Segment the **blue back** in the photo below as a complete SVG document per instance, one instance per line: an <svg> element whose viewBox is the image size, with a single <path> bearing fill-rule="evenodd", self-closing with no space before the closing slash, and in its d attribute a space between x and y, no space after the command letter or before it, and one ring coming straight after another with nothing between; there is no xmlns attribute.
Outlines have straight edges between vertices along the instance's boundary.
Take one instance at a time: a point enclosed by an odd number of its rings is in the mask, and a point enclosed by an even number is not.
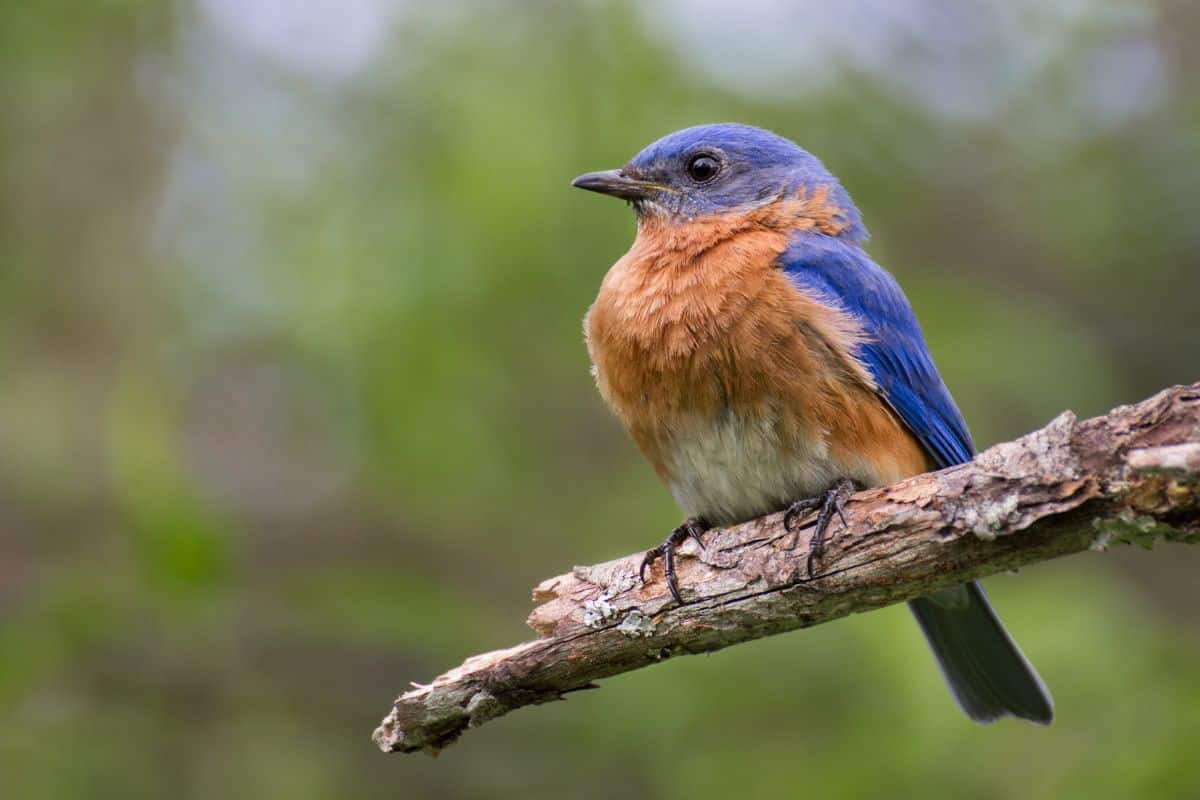
<svg viewBox="0 0 1200 800"><path fill-rule="evenodd" d="M840 239L800 232L780 259L780 266L797 288L855 316L863 325L869 338L858 354L875 379L883 397L912 432L940 468L969 461L975 452L967 426L935 367L910 304L893 277L870 259L861 248Z"/></svg>

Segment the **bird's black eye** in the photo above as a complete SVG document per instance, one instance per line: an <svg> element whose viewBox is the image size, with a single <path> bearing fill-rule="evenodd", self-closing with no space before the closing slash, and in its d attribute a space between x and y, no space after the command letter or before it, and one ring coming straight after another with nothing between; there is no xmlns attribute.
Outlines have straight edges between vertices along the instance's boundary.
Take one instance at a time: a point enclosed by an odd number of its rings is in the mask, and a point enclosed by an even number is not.
<svg viewBox="0 0 1200 800"><path fill-rule="evenodd" d="M715 157L705 154L699 154L691 158L686 165L686 174L694 181L698 183L704 183L713 179L720 170L721 164Z"/></svg>

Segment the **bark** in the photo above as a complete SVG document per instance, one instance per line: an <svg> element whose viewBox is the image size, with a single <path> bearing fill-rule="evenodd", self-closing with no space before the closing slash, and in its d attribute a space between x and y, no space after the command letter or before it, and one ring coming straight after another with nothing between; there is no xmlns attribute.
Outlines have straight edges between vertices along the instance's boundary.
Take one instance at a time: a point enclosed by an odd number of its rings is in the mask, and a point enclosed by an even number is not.
<svg viewBox="0 0 1200 800"><path fill-rule="evenodd" d="M806 569L812 517L785 531L780 513L705 534L703 550L689 540L679 550L678 571L684 605L674 605L665 587L660 560L643 586L637 577L642 552L547 579L532 591L537 606L527 621L540 637L511 648L475 656L448 672L401 695L372 737L383 751L435 753L469 729L521 707L559 699L577 690L596 688L594 681L681 655L709 652L741 642L814 625L924 595L935 589L1071 553L1129 542L1149 547L1156 538L1200 542L1200 383L1168 389L1146 400L1080 423L1067 411L1040 430L980 453L972 462L856 494L847 506L845 529L835 523L824 555L816 561L811 578Z"/></svg>

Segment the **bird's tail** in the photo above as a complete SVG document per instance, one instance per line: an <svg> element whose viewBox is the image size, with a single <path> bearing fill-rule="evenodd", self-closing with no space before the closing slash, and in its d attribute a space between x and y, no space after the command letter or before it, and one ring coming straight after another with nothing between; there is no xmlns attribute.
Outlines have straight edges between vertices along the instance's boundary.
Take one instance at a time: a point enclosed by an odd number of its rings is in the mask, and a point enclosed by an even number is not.
<svg viewBox="0 0 1200 800"><path fill-rule="evenodd" d="M978 583L971 582L910 601L909 605L926 638L952 694L965 713L976 722L991 722L1005 715L1011 715L1042 724L1049 724L1053 717L1053 702L1048 691L1036 672L1004 629Z"/></svg>

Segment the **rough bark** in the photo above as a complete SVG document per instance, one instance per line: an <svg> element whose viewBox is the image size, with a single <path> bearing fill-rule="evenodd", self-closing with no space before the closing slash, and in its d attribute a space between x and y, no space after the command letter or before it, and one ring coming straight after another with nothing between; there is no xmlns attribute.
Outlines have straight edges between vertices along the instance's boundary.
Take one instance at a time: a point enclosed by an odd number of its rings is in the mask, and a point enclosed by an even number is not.
<svg viewBox="0 0 1200 800"><path fill-rule="evenodd" d="M563 698L566 693L595 687L596 680L686 654L701 653L900 602L945 586L1083 550L1102 550L1116 543L1150 544L1158 537L1191 542L1200 541L1200 383L1168 389L1146 400L1080 423L1067 411L1040 430L980 453L972 462L856 494L846 508L846 528L836 528L811 578L805 568L812 519L785 531L780 513L706 534L703 550L690 541L681 547L678 568L684 606L674 606L664 584L660 561L644 586L636 578L642 552L547 579L532 591L537 605L527 621L540 637L508 649L483 654L400 696L372 737L383 751L436 753L468 729L521 707Z"/></svg>

